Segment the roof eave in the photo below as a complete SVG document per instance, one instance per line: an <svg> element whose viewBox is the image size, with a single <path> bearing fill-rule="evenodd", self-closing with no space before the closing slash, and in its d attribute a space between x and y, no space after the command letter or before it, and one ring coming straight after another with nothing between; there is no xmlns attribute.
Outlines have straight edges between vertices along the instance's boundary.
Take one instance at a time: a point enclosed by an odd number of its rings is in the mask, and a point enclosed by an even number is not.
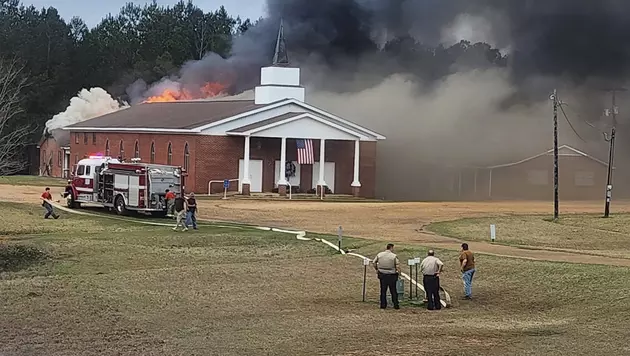
<svg viewBox="0 0 630 356"><path fill-rule="evenodd" d="M191 129L179 129L157 128L137 128L103 127L67 127L63 130L72 131L79 131L84 132L88 131L115 132L144 132L167 133L198 133L201 131L195 128Z"/></svg>

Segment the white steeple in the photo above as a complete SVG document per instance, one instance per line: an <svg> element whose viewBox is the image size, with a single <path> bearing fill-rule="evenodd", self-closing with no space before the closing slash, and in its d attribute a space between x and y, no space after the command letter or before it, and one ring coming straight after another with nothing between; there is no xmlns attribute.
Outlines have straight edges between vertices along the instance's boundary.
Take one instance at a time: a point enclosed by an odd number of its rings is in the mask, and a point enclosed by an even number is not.
<svg viewBox="0 0 630 356"><path fill-rule="evenodd" d="M283 22L281 19L280 28L278 34L273 62L273 66L261 68L261 84L255 88L255 104L267 104L286 99L295 99L303 102L305 98L305 90L300 84L300 69L288 67L289 63L287 51L283 33Z"/></svg>

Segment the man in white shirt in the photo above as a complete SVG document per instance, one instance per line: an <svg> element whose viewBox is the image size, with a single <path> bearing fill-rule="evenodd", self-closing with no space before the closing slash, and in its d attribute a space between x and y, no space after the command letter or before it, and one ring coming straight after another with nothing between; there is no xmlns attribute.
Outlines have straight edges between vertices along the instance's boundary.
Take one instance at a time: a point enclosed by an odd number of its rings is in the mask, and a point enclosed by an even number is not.
<svg viewBox="0 0 630 356"><path fill-rule="evenodd" d="M433 250L429 250L428 255L421 263L421 269L423 276L423 284L426 294L428 302L427 307L428 310L440 310L442 306L441 304L439 292L440 288L439 279L439 275L443 268L443 262L434 256L435 254Z"/></svg>
<svg viewBox="0 0 630 356"><path fill-rule="evenodd" d="M400 270L400 265L398 257L393 252L394 244L388 244L385 251L379 253L373 261L374 267L377 271L377 275L380 281L380 309L387 309L387 289L389 289L395 309L399 309L399 304L396 286Z"/></svg>

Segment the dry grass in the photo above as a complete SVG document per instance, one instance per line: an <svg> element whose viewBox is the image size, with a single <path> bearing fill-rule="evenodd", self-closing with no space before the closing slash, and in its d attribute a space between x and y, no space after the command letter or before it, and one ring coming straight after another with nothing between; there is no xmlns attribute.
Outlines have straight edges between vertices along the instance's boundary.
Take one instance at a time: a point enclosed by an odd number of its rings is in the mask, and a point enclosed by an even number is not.
<svg viewBox="0 0 630 356"><path fill-rule="evenodd" d="M617 214L608 219L604 219L599 215L565 215L557 222L553 222L543 216L507 216L487 218L471 218L430 224L429 229L443 235L469 241L490 241L489 229L491 223L496 225L497 243L502 244L540 248L562 249L612 257L630 258L630 249L628 242L630 235L630 214Z"/></svg>
<svg viewBox="0 0 630 356"><path fill-rule="evenodd" d="M34 186L65 187L67 180L58 178L38 176L22 175L18 175L14 176L0 176L0 184L10 185L25 186Z"/></svg>
<svg viewBox="0 0 630 356"><path fill-rule="evenodd" d="M45 222L46 232L32 227L44 223L39 217L40 207L10 205L12 220L3 221L4 229L13 232L5 236L5 243L33 245L47 252L53 259L20 271L1 274L0 355L44 354L51 355L307 355L319 354L356 355L386 350L399 354L463 355L550 354L623 354L628 353L626 320L630 307L626 298L630 290L627 268L550 263L479 256L473 302L455 302L454 308L434 314L414 307L382 311L377 306L377 282L372 271L368 273L368 303L361 303L362 268L360 259L333 254L324 244L299 241L292 236L241 228L230 229L207 226L191 233L174 233L167 228L75 216ZM437 251L447 265L443 283L457 299L461 294L455 252ZM367 240L346 239L346 244L371 257L383 247ZM424 254L425 250L413 245L396 246L401 259ZM0 216L8 215L7 205L1 205Z"/></svg>

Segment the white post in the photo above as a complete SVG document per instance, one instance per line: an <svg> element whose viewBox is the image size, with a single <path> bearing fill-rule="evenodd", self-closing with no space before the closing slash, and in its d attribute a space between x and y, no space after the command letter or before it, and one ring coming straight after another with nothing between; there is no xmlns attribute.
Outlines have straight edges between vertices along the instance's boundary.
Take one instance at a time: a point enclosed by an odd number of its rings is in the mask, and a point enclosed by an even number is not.
<svg viewBox="0 0 630 356"><path fill-rule="evenodd" d="M474 189L475 199L477 195L477 181L478 173L478 169L475 169L474 176Z"/></svg>
<svg viewBox="0 0 630 356"><path fill-rule="evenodd" d="M353 187L361 187L361 184L359 180L360 162L360 141L356 139L355 143L354 162L354 172L353 181L351 185Z"/></svg>
<svg viewBox="0 0 630 356"><path fill-rule="evenodd" d="M287 185L286 176L286 137L282 137L281 140L281 146L280 167L280 176L278 181L277 182L278 186L283 185Z"/></svg>
<svg viewBox="0 0 630 356"><path fill-rule="evenodd" d="M244 155L244 156L243 179L240 185L245 184L251 184L250 176L249 172L250 160L250 136L245 136Z"/></svg>
<svg viewBox="0 0 630 356"><path fill-rule="evenodd" d="M318 186L322 187L320 188L322 193L321 194L323 197L323 191L325 184L326 186L325 179L325 140L321 138L320 143L320 150L319 171L319 175Z"/></svg>

